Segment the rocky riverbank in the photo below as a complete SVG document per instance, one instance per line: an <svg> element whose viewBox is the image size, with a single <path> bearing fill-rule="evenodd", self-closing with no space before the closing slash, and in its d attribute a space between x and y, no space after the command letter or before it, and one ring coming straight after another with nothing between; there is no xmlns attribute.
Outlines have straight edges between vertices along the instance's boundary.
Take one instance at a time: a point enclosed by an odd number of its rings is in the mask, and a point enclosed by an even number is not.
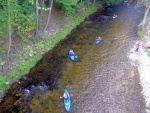
<svg viewBox="0 0 150 113"><path fill-rule="evenodd" d="M150 57L148 56L146 50L147 52L150 48L150 37L145 38L147 39L142 40L142 44L139 50L139 52L135 52L135 46L132 48L131 48L130 52L129 57L132 62L133 65L137 66L139 73L140 77L140 81L139 85L140 83L142 87L142 92L141 92L143 95L145 99L147 109L147 113L150 113Z"/></svg>

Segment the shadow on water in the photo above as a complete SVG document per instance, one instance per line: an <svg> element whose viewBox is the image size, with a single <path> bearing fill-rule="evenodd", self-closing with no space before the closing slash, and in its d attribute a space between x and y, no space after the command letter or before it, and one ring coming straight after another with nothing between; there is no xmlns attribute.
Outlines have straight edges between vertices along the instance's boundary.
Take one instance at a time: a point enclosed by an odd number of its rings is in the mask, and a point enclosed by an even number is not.
<svg viewBox="0 0 150 113"><path fill-rule="evenodd" d="M99 10L85 19L85 21L75 28L71 32L66 38L62 40L51 50L43 55L43 58L37 62L36 66L31 69L29 73L23 76L19 81L12 84L11 88L10 88L0 104L0 109L2 113L16 112L20 112L26 113L33 112L37 113L41 112L46 113L50 112L53 113L58 113L65 112L63 107L63 103L60 99L54 97L57 95L58 97L62 95L65 88L67 88L71 93L76 94L73 98L72 106L75 106L71 109L71 113L92 112L96 109L95 113L96 112L101 111L104 113L103 109L99 110L101 108L105 108L106 106L99 105L99 101L96 101L98 105L90 106L90 102L94 102L92 94L94 93L101 92L101 95L93 94L102 99L108 98L105 95L103 98L102 94L106 95L106 92L109 92L110 82L113 78L107 75L112 75L115 79L113 79L118 81L117 77L119 76L122 77L122 70L128 68L125 66L118 71L120 62L123 62L124 66L127 59L124 58L130 46L129 41L133 43L135 34L136 26L142 18L143 14L143 8L139 8L135 10L124 7L119 8L115 7L116 8L107 8L105 11ZM70 61L68 54L69 49L73 49L75 53L78 57L75 61ZM101 44L95 46L95 39L100 36L102 36L104 40ZM112 19L111 17L115 11L119 16L117 19ZM101 84L101 89L94 85ZM133 14L135 14L134 18L128 18ZM138 20L132 23L131 23L134 19ZM101 99L98 100L103 103ZM133 68L133 74L135 71ZM114 75L119 75L117 76L113 76ZM90 110L88 109L93 108Z"/></svg>

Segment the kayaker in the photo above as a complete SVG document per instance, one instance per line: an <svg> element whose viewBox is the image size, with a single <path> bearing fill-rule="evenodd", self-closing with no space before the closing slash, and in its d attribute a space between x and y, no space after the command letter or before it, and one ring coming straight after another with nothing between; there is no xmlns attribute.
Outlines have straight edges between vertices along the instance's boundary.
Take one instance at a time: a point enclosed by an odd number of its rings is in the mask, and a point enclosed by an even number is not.
<svg viewBox="0 0 150 113"><path fill-rule="evenodd" d="M136 46L135 52L138 52L139 50L140 45L141 47L141 41L139 40L137 41L135 46Z"/></svg>
<svg viewBox="0 0 150 113"><path fill-rule="evenodd" d="M75 56L74 52L72 51L74 50L70 50L69 54L72 56Z"/></svg>
<svg viewBox="0 0 150 113"><path fill-rule="evenodd" d="M95 44L97 45L98 44L102 41L102 37L97 37L99 38L96 38Z"/></svg>
<svg viewBox="0 0 150 113"><path fill-rule="evenodd" d="M102 39L103 38L99 37L95 39L98 41L101 41Z"/></svg>
<svg viewBox="0 0 150 113"><path fill-rule="evenodd" d="M68 97L65 93L63 96L64 99L68 99Z"/></svg>
<svg viewBox="0 0 150 113"><path fill-rule="evenodd" d="M117 18L117 15L115 14L114 13L112 18Z"/></svg>
<svg viewBox="0 0 150 113"><path fill-rule="evenodd" d="M68 97L65 93L62 97L59 98L69 99L68 98Z"/></svg>

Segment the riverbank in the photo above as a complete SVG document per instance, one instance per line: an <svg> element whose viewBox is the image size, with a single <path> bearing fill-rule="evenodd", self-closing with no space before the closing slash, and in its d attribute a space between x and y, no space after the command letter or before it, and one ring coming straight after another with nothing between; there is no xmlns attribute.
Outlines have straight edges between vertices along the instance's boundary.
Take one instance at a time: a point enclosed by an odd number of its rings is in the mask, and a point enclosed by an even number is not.
<svg viewBox="0 0 150 113"><path fill-rule="evenodd" d="M147 113L150 113L150 57L146 54L149 54L146 52L150 49L147 48L150 47L150 37L146 37L148 38L142 40L142 45L139 50L139 52L135 52L135 46L132 48L131 49L129 54L129 58L132 62L131 61L132 65L138 66L137 67L139 72L140 78L140 83L139 83L142 87L142 92L141 92L143 95L145 99L147 109Z"/></svg>
<svg viewBox="0 0 150 113"><path fill-rule="evenodd" d="M22 76L28 73L30 69L36 65L37 61L41 59L44 54L51 49L62 39L70 33L73 28L74 28L82 22L85 21L83 20L98 9L98 5L93 6L89 6L87 9L82 12L78 14L78 16L73 17L69 18L64 15L61 11L55 8L56 9L53 8L51 21L50 21L48 30L46 34L41 33L39 37L42 37L38 39L34 38L32 39L34 40L30 40L26 43L23 43L23 45L19 45L20 41L16 39L13 39L13 46L11 52L10 58L8 61L8 59L4 54L4 58L2 58L0 73L0 98L2 98L6 92L5 91L11 87L12 83L19 80ZM45 17L45 21L44 22L46 21L47 17Z"/></svg>

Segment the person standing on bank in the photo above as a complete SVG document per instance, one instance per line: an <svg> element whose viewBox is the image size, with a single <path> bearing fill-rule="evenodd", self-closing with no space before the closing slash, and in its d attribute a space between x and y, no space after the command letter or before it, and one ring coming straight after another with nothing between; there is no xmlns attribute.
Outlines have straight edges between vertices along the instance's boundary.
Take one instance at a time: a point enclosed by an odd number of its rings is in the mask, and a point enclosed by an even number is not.
<svg viewBox="0 0 150 113"><path fill-rule="evenodd" d="M135 52L138 52L139 50L140 45L141 47L141 41L139 40L137 41L135 46L136 46Z"/></svg>

